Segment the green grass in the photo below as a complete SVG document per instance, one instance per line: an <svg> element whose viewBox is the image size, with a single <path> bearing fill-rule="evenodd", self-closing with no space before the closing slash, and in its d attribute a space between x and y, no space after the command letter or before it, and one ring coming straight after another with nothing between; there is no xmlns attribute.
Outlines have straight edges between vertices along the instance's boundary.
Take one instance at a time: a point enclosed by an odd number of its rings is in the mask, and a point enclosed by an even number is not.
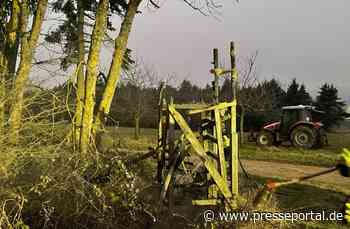
<svg viewBox="0 0 350 229"><path fill-rule="evenodd" d="M278 208L285 212L320 212L324 211L327 213L336 212L338 213L342 211L342 208L346 199L346 195L344 193L325 189L313 185L301 184L292 184L294 185L283 186L277 189L274 196L276 200ZM343 227L340 222L332 221L310 221L306 222L300 221L296 223L298 224L300 228L344 228L348 228L344 225Z"/></svg>
<svg viewBox="0 0 350 229"><path fill-rule="evenodd" d="M241 147L240 154L241 158L244 159L260 160L269 161L274 161L295 164L309 165L326 166L331 166L335 164L340 153L340 149L334 152L326 152L319 150L301 150L290 147L280 147L278 148L274 147L266 148L262 148L252 145L246 145Z"/></svg>
<svg viewBox="0 0 350 229"><path fill-rule="evenodd" d="M311 211L315 213L325 211L325 213L337 212L341 212L344 203L346 199L347 195L340 191L328 189L315 185L301 183L280 187L273 193L272 198L269 203L262 207L262 209L256 211L269 212L301 212L306 213ZM342 222L332 221L297 221L292 224L290 221L286 221L279 227L272 227L275 228L319 228L326 229L335 228L344 229L349 227L340 223ZM268 177L250 176L253 180L261 185L271 178ZM244 188L248 183L243 183L248 181L241 177L241 184L240 191L244 193ZM253 193L253 197L257 194Z"/></svg>
<svg viewBox="0 0 350 229"><path fill-rule="evenodd" d="M302 150L291 146L269 147L259 147L254 143L247 143L243 145L240 149L240 154L242 159L249 159L271 161L275 161L288 163L295 164L312 165L323 166L333 166L339 158L339 154L340 154L343 148L350 148L350 133L328 133L329 142L329 146L325 146L321 149Z"/></svg>
<svg viewBox="0 0 350 229"><path fill-rule="evenodd" d="M307 165L328 166L326 167L332 166L336 163L343 148L350 148L350 133L328 133L329 145L320 149L304 150L295 148L291 146L269 147L259 147L254 143L250 143L248 142L242 145L240 149L240 155L242 159L246 159L270 161L284 162L286 163ZM134 129L132 128L121 127L112 131L120 147L136 150L146 150L150 147L154 147L156 143L157 133L157 129L141 129L141 136L139 140L134 140Z"/></svg>
<svg viewBox="0 0 350 229"><path fill-rule="evenodd" d="M109 128L110 133L111 131L112 136L115 140L117 145L121 148L125 148L133 150L146 150L150 147L154 147L156 146L157 138L157 130L155 129L150 129L142 128L140 131L140 136L138 140L135 139L134 134L134 128L120 127L118 128Z"/></svg>

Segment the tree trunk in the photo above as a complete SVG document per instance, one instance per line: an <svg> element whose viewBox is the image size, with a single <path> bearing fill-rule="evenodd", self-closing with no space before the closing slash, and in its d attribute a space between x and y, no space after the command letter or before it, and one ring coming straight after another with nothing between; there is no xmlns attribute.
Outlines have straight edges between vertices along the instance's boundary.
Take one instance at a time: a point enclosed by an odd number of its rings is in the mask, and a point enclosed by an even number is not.
<svg viewBox="0 0 350 229"><path fill-rule="evenodd" d="M6 94L6 86L5 71L4 58L2 52L0 52L0 137L0 144L3 140L5 124L5 112Z"/></svg>
<svg viewBox="0 0 350 229"><path fill-rule="evenodd" d="M18 0L13 0L11 10L11 17L6 27L6 32L5 39L2 44L0 56L0 136L4 136L5 117L7 104L7 97L6 97L9 85L9 79L13 79L13 77L9 77L14 75L16 67L18 47L18 35L17 35L19 23L20 9L19 5ZM4 140L1 137L0 141Z"/></svg>
<svg viewBox="0 0 350 229"><path fill-rule="evenodd" d="M79 41L78 48L78 56L79 62L77 65L77 79L76 83L77 87L76 92L76 102L75 119L73 122L73 131L74 144L79 147L80 135L81 128L82 124L82 117L84 98L84 88L85 78L84 71L85 59L84 32L84 15L83 0L79 0L78 3L78 43Z"/></svg>
<svg viewBox="0 0 350 229"><path fill-rule="evenodd" d="M240 125L240 144L244 144L244 124L245 112L245 108L244 110L243 106L241 106L241 110Z"/></svg>
<svg viewBox="0 0 350 229"><path fill-rule="evenodd" d="M20 13L20 6L18 0L13 0L12 2L11 17L9 22L7 26L5 53L6 62L7 66L8 76L5 80L12 79L15 73L16 69L17 57L18 53L19 39L18 32Z"/></svg>
<svg viewBox="0 0 350 229"><path fill-rule="evenodd" d="M87 64L86 71L84 105L82 121L82 126L80 134L80 150L83 154L87 152L90 141L93 119L94 108L95 104L96 83L98 72L99 56L103 38L105 33L106 26L107 20L107 14L109 2L108 0L101 0L98 6L94 28L92 34L91 44Z"/></svg>
<svg viewBox="0 0 350 229"><path fill-rule="evenodd" d="M10 130L9 142L13 144L17 144L19 139L19 133L21 122L22 113L23 105L23 96L25 88L25 85L29 76L32 65L33 51L37 43L40 33L41 28L46 11L47 7L48 0L39 0L33 21L31 32L28 38L28 33L21 34L22 38L21 41L21 45L20 62L18 70L16 74L16 78L12 90L14 94L12 98L13 99L11 107L9 124L10 126ZM22 1L21 5L20 30L25 31L27 24L28 20L29 12L27 1Z"/></svg>
<svg viewBox="0 0 350 229"><path fill-rule="evenodd" d="M140 122L140 118L138 113L136 113L135 116L135 136L134 134L135 140L138 140L140 135L140 124L139 126Z"/></svg>
<svg viewBox="0 0 350 229"><path fill-rule="evenodd" d="M120 77L121 70L123 59L127 46L128 39L137 10L141 0L130 0L127 11L121 26L119 34L115 41L115 48L112 62L111 67L108 74L108 79L103 93L101 102L100 102L97 115L95 124L95 128L100 128L104 123L104 119L109 112L118 81Z"/></svg>

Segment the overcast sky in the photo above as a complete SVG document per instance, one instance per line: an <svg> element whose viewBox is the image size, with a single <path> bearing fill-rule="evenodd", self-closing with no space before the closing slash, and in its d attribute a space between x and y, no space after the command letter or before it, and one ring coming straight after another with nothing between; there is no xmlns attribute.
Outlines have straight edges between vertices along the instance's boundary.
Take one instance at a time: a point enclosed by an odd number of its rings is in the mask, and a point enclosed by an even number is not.
<svg viewBox="0 0 350 229"><path fill-rule="evenodd" d="M221 59L228 56L229 41L235 41L239 58L247 57L258 49L258 75L261 80L276 77L285 88L294 77L300 82L305 84L309 92L315 97L320 86L325 82L333 83L339 90L339 96L350 102L350 0L283 0L242 0L238 3L234 0L219 0L223 5L219 21L213 17L206 17L191 9L181 0L166 0L161 3L161 9L150 11L145 7L141 7L142 14L137 15L129 41L129 46L135 55L139 56L147 63L152 65L163 75L174 73L178 76L177 83L186 77L198 85L203 86L213 80L208 72L211 66L213 48L219 48ZM113 51L112 46L109 50L104 50L101 57L106 69ZM51 82L57 81L57 77L51 77ZM39 52L41 56L43 52Z"/></svg>
<svg viewBox="0 0 350 229"><path fill-rule="evenodd" d="M221 13L220 20L210 17L203 16L192 10L180 0L168 0L163 2L160 9L152 12L142 7L143 14L137 17L130 39L129 46L135 53L146 61L153 64L164 74L174 71L181 79L186 77L203 86L211 80L208 70L212 59L212 48L219 48L223 57L228 55L228 44L230 40L236 41L239 56L246 57L256 50L259 50L258 63L258 70L260 79L267 79L274 76L280 80L285 87L294 76L299 82L303 82L314 96L323 82L333 83L339 90L340 96L349 101L350 97L350 0L321 1L317 0L264 0L241 0L238 4L234 1L220 1L224 4Z"/></svg>

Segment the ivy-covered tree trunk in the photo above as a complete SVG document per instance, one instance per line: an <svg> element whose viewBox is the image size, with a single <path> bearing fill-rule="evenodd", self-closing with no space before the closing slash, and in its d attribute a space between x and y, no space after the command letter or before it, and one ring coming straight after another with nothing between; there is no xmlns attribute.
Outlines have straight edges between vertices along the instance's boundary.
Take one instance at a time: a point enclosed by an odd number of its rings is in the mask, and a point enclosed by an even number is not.
<svg viewBox="0 0 350 229"><path fill-rule="evenodd" d="M20 8L18 0L13 0L12 2L10 19L6 26L6 34L2 37L6 38L1 42L0 61L0 135L4 137L5 112L6 114L7 94L8 94L7 90L10 85L9 82L10 78L12 80L16 68L18 48L18 28L19 24ZM0 140L4 140L2 137Z"/></svg>
<svg viewBox="0 0 350 229"><path fill-rule="evenodd" d="M37 6L32 24L31 31L29 34L26 32L21 35L21 40L20 61L12 91L13 93L10 114L10 118L9 122L10 128L9 130L10 134L9 138L9 142L13 144L17 144L19 139L19 132L21 124L22 113L23 105L23 96L25 88L25 85L28 79L32 65L33 51L37 43L40 33L41 28L46 11L48 2L48 0L39 0ZM27 0L23 0L21 3L20 24L20 31L25 31L27 27L29 12L28 4Z"/></svg>
<svg viewBox="0 0 350 229"><path fill-rule="evenodd" d="M0 55L0 136L3 136L4 136L5 118L5 112L6 94L6 89L5 82L6 84L5 73L5 68L3 52L1 50ZM4 139L1 137L1 139L0 141Z"/></svg>
<svg viewBox="0 0 350 229"><path fill-rule="evenodd" d="M99 56L102 42L105 32L107 20L107 13L109 1L107 0L100 0L97 11L95 23L92 34L91 43L87 62L85 78L85 87L84 106L82 120L82 126L80 134L80 150L83 154L87 152L90 141L93 119L94 109L95 103L96 83L98 72Z"/></svg>
<svg viewBox="0 0 350 229"><path fill-rule="evenodd" d="M128 6L126 14L121 25L120 31L115 41L115 48L112 62L111 67L109 71L106 86L103 93L101 101L98 108L97 115L95 123L95 128L100 128L104 122L105 118L109 112L113 98L120 76L123 60L124 55L126 50L129 36L135 16L137 12L138 7L142 0L129 0Z"/></svg>
<svg viewBox="0 0 350 229"><path fill-rule="evenodd" d="M85 48L84 41L85 43L84 36L84 7L83 0L78 0L78 54L77 75L77 79L76 83L77 87L76 92L76 102L75 119L73 124L74 132L74 144L79 146L81 126L82 126L82 117L84 98L85 76L84 72L85 60Z"/></svg>
<svg viewBox="0 0 350 229"><path fill-rule="evenodd" d="M7 72L8 76L6 79L12 78L15 73L16 69L17 58L19 42L18 38L19 38L18 34L20 13L20 6L18 0L13 0L12 2L11 15L10 19L8 24L7 24L5 52L5 59L7 67Z"/></svg>

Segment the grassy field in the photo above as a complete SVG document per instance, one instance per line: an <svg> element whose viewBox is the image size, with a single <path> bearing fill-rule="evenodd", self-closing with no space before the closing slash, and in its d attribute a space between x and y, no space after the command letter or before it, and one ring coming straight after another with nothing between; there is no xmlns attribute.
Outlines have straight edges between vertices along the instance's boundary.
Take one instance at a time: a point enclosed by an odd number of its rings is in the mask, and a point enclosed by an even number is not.
<svg viewBox="0 0 350 229"><path fill-rule="evenodd" d="M326 166L332 166L336 163L343 148L350 148L350 133L329 133L328 135L329 145L319 149L304 150L295 148L291 146L269 147L262 148L258 147L255 143L248 143L243 145L240 152L241 158L246 159L262 160L271 161L276 161L289 163L296 164L311 165Z"/></svg>
<svg viewBox="0 0 350 229"><path fill-rule="evenodd" d="M329 145L319 149L305 150L299 149L286 145L278 147L266 147L262 148L251 142L247 142L240 147L240 155L241 159L247 159L282 162L296 164L310 165L325 166L329 167L334 165L338 159L339 155L343 148L350 148L350 133L328 133ZM120 147L138 150L145 150L149 147L153 147L156 143L157 129L141 129L141 136L139 140L134 140L134 133L132 128L121 127L113 130L113 135Z"/></svg>
<svg viewBox="0 0 350 229"><path fill-rule="evenodd" d="M277 147L260 148L254 143L244 143L240 149L240 154L242 159L262 160L267 161L281 162L293 164L313 165L322 166L332 166L336 163L342 148L350 148L350 133L331 133L329 136L329 145L321 149L313 150L300 150L288 145ZM341 190L328 189L327 187L313 183L311 184L296 184L285 187L279 188L274 195L276 207L277 211L300 212L311 212L309 211L319 212L323 210L330 212L335 211L340 212L347 195ZM134 140L134 133L132 128L119 128L113 131L113 136L116 140L121 148L127 148L135 150L145 150L149 147L153 147L156 142L157 131L154 129L141 129L141 136L139 140ZM295 228L348 228L333 222L299 222L299 224L295 224ZM248 180L242 176L239 182L243 182L241 189L242 194L247 192L246 188L250 185ZM252 176L253 181L262 184L269 178L263 177ZM148 171L146 176L152 176L152 172ZM151 169L155 166L151 165L147 168Z"/></svg>

